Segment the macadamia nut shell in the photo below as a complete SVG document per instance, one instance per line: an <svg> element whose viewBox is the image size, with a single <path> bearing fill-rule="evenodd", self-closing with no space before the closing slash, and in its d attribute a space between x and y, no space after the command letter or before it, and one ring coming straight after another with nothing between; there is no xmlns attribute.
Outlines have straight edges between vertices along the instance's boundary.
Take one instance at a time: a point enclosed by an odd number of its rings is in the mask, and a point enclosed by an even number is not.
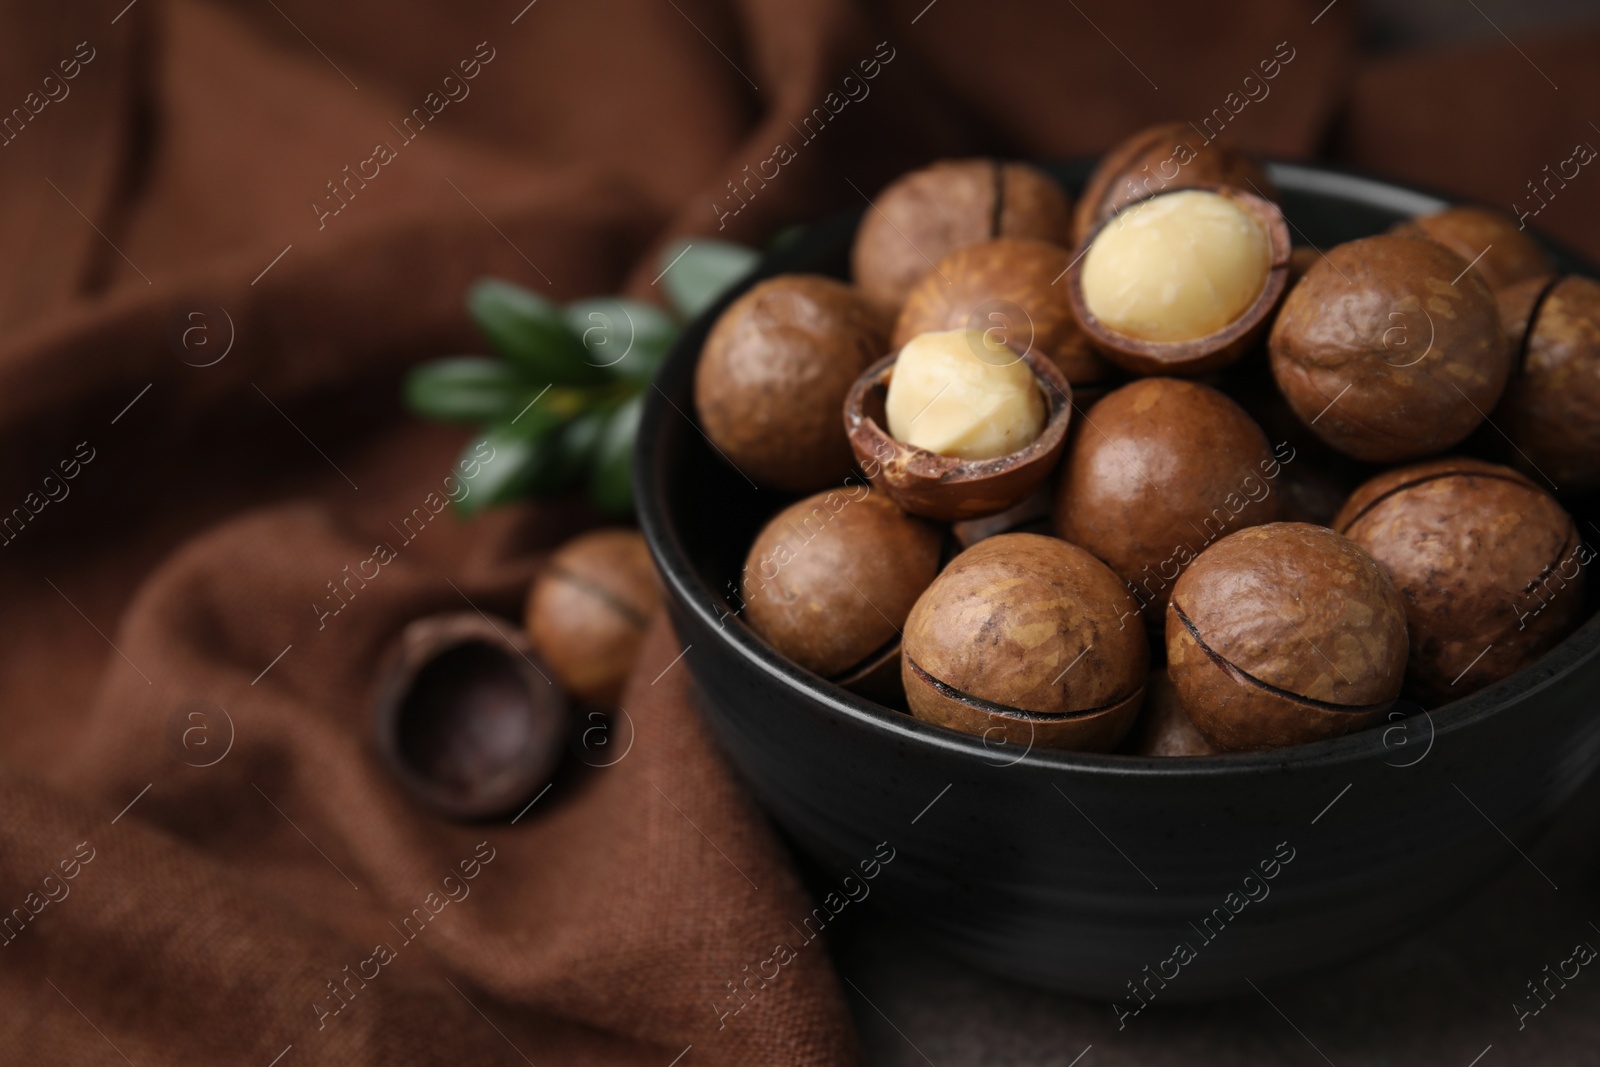
<svg viewBox="0 0 1600 1067"><path fill-rule="evenodd" d="M614 529L589 532L573 539L556 552L530 590L526 611L527 634L564 687L578 699L613 702L619 698L651 618L660 601L660 589L652 559L642 536L635 530Z"/></svg>
<svg viewBox="0 0 1600 1067"><path fill-rule="evenodd" d="M891 355L868 369L852 388L844 404L844 424L857 461L874 485L883 488L903 510L930 518L957 521L993 515L1020 503L1047 481L1063 450L1072 413L1072 389L1058 367L1042 353L1031 351L1018 357L1034 371L1047 409L1045 425L1038 437L1019 451L992 459L967 460L941 455L896 440L886 431L885 398L897 356Z"/></svg>
<svg viewBox="0 0 1600 1067"><path fill-rule="evenodd" d="M1169 674L1194 725L1217 747L1231 751L1270 748L1338 736L1376 721L1400 693L1408 648L1404 604L1382 567L1357 545L1329 529L1300 523L1277 523L1239 531L1213 544L1178 580L1168 607L1166 631Z"/></svg>
<svg viewBox="0 0 1600 1067"><path fill-rule="evenodd" d="M990 537L957 556L918 600L906 621L903 677L912 714L921 719L1008 744L1104 751L1113 748L1126 733L1143 699L1150 652L1136 606L1112 571L1084 550L1050 537L1022 532Z"/></svg>
<svg viewBox="0 0 1600 1067"><path fill-rule="evenodd" d="M1279 388L1298 417L1329 445L1355 458L1373 462L1395 462L1418 458L1452 447L1473 431L1500 398L1513 364L1492 293L1466 261L1435 241L1381 234L1336 246L1312 266L1286 297L1270 335L1271 367Z"/></svg>
<svg viewBox="0 0 1600 1067"><path fill-rule="evenodd" d="M777 514L758 535L747 558L741 583L744 619L778 651L802 667L828 678L838 678L880 657L885 647L896 640L913 603L938 572L943 534L936 525L900 512L885 496L858 482L853 487L823 492L797 502Z"/></svg>
<svg viewBox="0 0 1600 1067"><path fill-rule="evenodd" d="M1130 203L1161 192L1189 187L1222 185L1240 188L1273 200L1277 193L1260 164L1226 141L1209 141L1189 124L1180 122L1157 125L1144 129L1109 149L1091 174L1074 213L1073 243L1078 246L1103 221Z"/></svg>
<svg viewBox="0 0 1600 1067"><path fill-rule="evenodd" d="M1551 283L1535 279L1502 292L1500 305L1507 332L1520 354L1520 372L1514 376L1492 418L1518 446L1507 458L1537 480L1548 478L1564 493L1581 493L1600 489L1600 282L1572 275Z"/></svg>
<svg viewBox="0 0 1600 1067"><path fill-rule="evenodd" d="M942 161L903 176L881 191L863 216L851 251L852 276L868 299L880 311L893 317L917 282L945 255L967 245L999 237L1033 238L1064 246L1070 241L1071 213L1067 194L1048 174L1027 164L986 159Z"/></svg>
<svg viewBox="0 0 1600 1067"><path fill-rule="evenodd" d="M856 377L887 350L885 320L852 288L833 279L809 275L785 275L764 281L743 294L722 313L707 338L696 372L695 403L702 429L725 457L745 476L763 487L805 493L842 482L851 470L851 450L839 423L839 408Z"/></svg>
<svg viewBox="0 0 1600 1067"><path fill-rule="evenodd" d="M1058 283L1071 263L1071 255L1061 246L1034 239L1001 238L974 243L948 254L911 289L899 314L891 342L897 350L918 334L966 327L1005 334L998 339L1020 350L1036 348L1051 358L1074 386L1101 382L1115 373L1114 368L1095 353L1074 316L1066 287Z"/></svg>
<svg viewBox="0 0 1600 1067"><path fill-rule="evenodd" d="M1238 529L1278 520L1283 496L1276 480L1281 468L1260 428L1233 400L1209 386L1165 377L1138 380L1111 392L1081 416L1061 468L1054 513L1055 532L1105 561L1128 583L1151 625L1160 625L1173 585L1181 573L1209 544Z"/></svg>
<svg viewBox="0 0 1600 1067"><path fill-rule="evenodd" d="M1567 636L1583 611L1586 565L1595 554L1580 543L1577 526L1556 500L1527 478L1508 468L1465 458L1449 458L1389 471L1358 487L1332 524L1382 563L1404 599L1409 631L1408 693L1429 706L1459 698L1523 668Z"/></svg>
<svg viewBox="0 0 1600 1067"><path fill-rule="evenodd" d="M1472 205L1459 205L1396 224L1389 232L1409 236L1423 236L1438 242L1468 261L1492 291L1498 291L1526 280L1551 276L1556 268L1549 254L1529 233L1517 226L1511 217L1500 212Z"/></svg>

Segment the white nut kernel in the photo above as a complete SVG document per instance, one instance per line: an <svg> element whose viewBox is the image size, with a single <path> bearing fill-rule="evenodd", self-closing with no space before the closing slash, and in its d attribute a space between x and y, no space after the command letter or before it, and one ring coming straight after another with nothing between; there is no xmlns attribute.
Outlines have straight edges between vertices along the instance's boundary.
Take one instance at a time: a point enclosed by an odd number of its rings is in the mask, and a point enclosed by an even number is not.
<svg viewBox="0 0 1600 1067"><path fill-rule="evenodd" d="M1046 420L1045 402L1031 367L1010 350L979 330L961 329L920 334L903 346L893 368L886 399L887 431L897 440L935 453L967 460L991 459L1019 451L1039 436Z"/></svg>
<svg viewBox="0 0 1600 1067"><path fill-rule="evenodd" d="M1257 220L1227 197L1211 191L1187 190L1153 197L1124 209L1099 231L1085 258L1080 282L1086 308L1107 327L1128 337L1155 342L1182 342L1210 336L1233 322L1254 303L1266 284L1271 269L1268 236Z"/></svg>

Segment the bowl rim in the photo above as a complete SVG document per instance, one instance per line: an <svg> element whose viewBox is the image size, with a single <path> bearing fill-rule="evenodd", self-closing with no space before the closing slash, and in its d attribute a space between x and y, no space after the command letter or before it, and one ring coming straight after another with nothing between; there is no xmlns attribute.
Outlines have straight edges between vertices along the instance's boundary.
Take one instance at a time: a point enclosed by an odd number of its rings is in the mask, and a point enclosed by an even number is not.
<svg viewBox="0 0 1600 1067"><path fill-rule="evenodd" d="M765 255L755 270L686 328L664 362L643 408L636 444L633 484L639 523L675 610L690 613L700 628L714 633L725 650L771 683L794 691L815 711L845 725L908 745L923 746L950 754L973 770L1019 767L1040 771L1114 777L1153 775L1203 777L1281 773L1289 769L1329 769L1391 756L1409 747L1410 739L1391 745L1391 731L1405 729L1414 716L1331 739L1270 750L1177 758L1032 748L1007 762L994 762L998 751L980 738L921 721L858 696L791 663L761 640L741 617L714 613L721 594L700 579L657 487L665 480L663 451L653 446L668 419L682 418L703 435L694 420L668 393L689 388L702 346L687 343L749 287L773 275L795 272L818 244L853 232L859 211L824 222L803 237ZM1406 767L1421 761L1441 737L1473 728L1504 713L1600 659L1600 611L1562 642L1524 669L1456 701L1419 713L1429 724L1425 756L1391 766ZM1326 197L1405 216L1439 211L1455 201L1339 167L1266 161L1267 173L1280 192ZM1576 254L1540 238L1556 255L1562 273L1595 273ZM1084 161L1045 167L1058 177L1065 168L1088 170Z"/></svg>

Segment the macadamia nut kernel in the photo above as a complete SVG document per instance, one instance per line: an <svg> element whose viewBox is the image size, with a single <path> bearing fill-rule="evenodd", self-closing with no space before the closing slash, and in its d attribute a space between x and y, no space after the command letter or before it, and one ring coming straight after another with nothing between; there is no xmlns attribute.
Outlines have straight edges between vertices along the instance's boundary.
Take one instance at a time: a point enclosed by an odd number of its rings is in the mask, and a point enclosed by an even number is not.
<svg viewBox="0 0 1600 1067"><path fill-rule="evenodd" d="M962 329L917 335L903 347L895 363L885 402L889 434L899 441L937 454L969 460L991 459L1017 452L1037 438L1045 425L1045 405L1033 371L1011 350L989 339L983 331Z"/></svg>
<svg viewBox="0 0 1600 1067"><path fill-rule="evenodd" d="M1161 342L1188 341L1214 334L1241 316L1264 290L1271 267L1270 243L1258 221L1226 197L1209 191L1191 190L1154 197L1123 210L1097 234L1085 258L1082 279L1083 297L1090 312L1115 331L1138 339Z"/></svg>

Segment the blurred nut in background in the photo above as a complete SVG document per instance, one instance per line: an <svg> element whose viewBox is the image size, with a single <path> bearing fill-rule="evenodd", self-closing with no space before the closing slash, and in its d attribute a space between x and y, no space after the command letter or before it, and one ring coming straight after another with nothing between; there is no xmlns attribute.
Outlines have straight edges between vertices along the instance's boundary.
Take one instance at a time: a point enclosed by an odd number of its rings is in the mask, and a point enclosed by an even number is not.
<svg viewBox="0 0 1600 1067"><path fill-rule="evenodd" d="M1428 706L1465 696L1530 664L1571 632L1584 606L1585 569L1595 553L1582 544L1574 521L1551 496L1514 470L1468 458L1449 458L1386 472L1358 488L1332 523L1384 565L1404 600L1411 638L1407 693Z"/></svg>
<svg viewBox="0 0 1600 1067"><path fill-rule="evenodd" d="M903 674L909 707L918 719L1009 744L1108 752L1121 741L1137 713L1145 691L1149 649L1137 607L1119 577L1085 550L1053 538L1021 532L990 537L957 556L917 601L905 623Z"/></svg>
<svg viewBox="0 0 1600 1067"><path fill-rule="evenodd" d="M1600 489L1600 282L1570 275L1555 281L1531 280L1501 292L1500 307L1506 331L1518 353L1520 373L1514 376L1493 419L1517 445L1507 459L1536 478L1549 478L1562 493L1582 493Z"/></svg>
<svg viewBox="0 0 1600 1067"><path fill-rule="evenodd" d="M564 545L551 558L529 593L526 625L530 639L556 675L557 681L577 699L614 704L620 697L650 619L661 597L654 567L642 536L632 529L610 529L583 534Z"/></svg>
<svg viewBox="0 0 1600 1067"><path fill-rule="evenodd" d="M911 290L901 308L891 341L896 350L921 333L964 328L980 330L1021 351L1036 347L1054 361L1074 387L1100 382L1113 373L1113 369L1092 350L1073 313L1066 286L1058 283L1072 261L1069 253L1061 246L1034 239L1000 238L968 245L944 256Z"/></svg>
<svg viewBox="0 0 1600 1067"><path fill-rule="evenodd" d="M1505 340L1493 294L1464 259L1434 241L1381 234L1337 246L1316 262L1289 294L1272 329L1269 343L1273 376L1296 415L1327 443L1353 457L1372 462L1394 462L1417 458L1448 449L1467 437L1499 399L1511 371L1511 351Z"/></svg>
<svg viewBox="0 0 1600 1067"><path fill-rule="evenodd" d="M1090 176L1074 213L1073 246L1078 246L1103 221L1131 203L1168 190L1204 186L1224 185L1240 188L1272 200L1277 194L1260 164L1226 141L1209 141L1188 123L1177 122L1145 128L1107 151Z"/></svg>
<svg viewBox="0 0 1600 1067"><path fill-rule="evenodd" d="M1046 173L1027 164L984 159L939 162L902 176L879 193L863 216L852 250L852 276L868 300L885 314L893 317L914 285L946 254L967 245L998 237L1033 238L1065 246L1070 238L1070 205L1066 192Z"/></svg>
<svg viewBox="0 0 1600 1067"><path fill-rule="evenodd" d="M1400 694L1408 650L1405 609L1400 596L1381 566L1358 545L1327 528L1297 523L1277 523L1239 531L1211 545L1178 580L1168 609L1166 631L1169 675L1194 725L1217 747L1229 751L1273 748L1342 735L1376 722Z"/></svg>
<svg viewBox="0 0 1600 1067"><path fill-rule="evenodd" d="M1424 236L1442 244L1471 264L1491 290L1497 291L1530 279L1547 278L1555 272L1553 260L1540 244L1508 215L1490 209L1469 205L1461 205L1399 223L1391 228L1390 233L1411 236Z"/></svg>
<svg viewBox="0 0 1600 1067"><path fill-rule="evenodd" d="M843 683L891 652L898 668L899 632L912 605L938 572L944 531L934 524L902 513L883 494L858 483L851 488L824 492L800 501L777 514L758 535L748 554L741 583L744 618L774 649L807 670Z"/></svg>
<svg viewBox="0 0 1600 1067"><path fill-rule="evenodd" d="M851 287L830 278L808 275L785 275L762 282L734 301L720 316L708 336L695 375L695 401L702 429L729 461L746 476L762 486L790 492L808 492L842 482L852 469L851 451L840 422L841 405L855 378L887 352L886 321Z"/></svg>
<svg viewBox="0 0 1600 1067"><path fill-rule="evenodd" d="M1208 386L1167 377L1136 381L1107 394L1084 415L1062 465L1053 517L1058 536L1097 555L1126 581L1151 626L1161 624L1174 581L1207 545L1241 528L1277 521L1283 501L1278 480L1282 467L1261 430L1236 402Z"/></svg>

